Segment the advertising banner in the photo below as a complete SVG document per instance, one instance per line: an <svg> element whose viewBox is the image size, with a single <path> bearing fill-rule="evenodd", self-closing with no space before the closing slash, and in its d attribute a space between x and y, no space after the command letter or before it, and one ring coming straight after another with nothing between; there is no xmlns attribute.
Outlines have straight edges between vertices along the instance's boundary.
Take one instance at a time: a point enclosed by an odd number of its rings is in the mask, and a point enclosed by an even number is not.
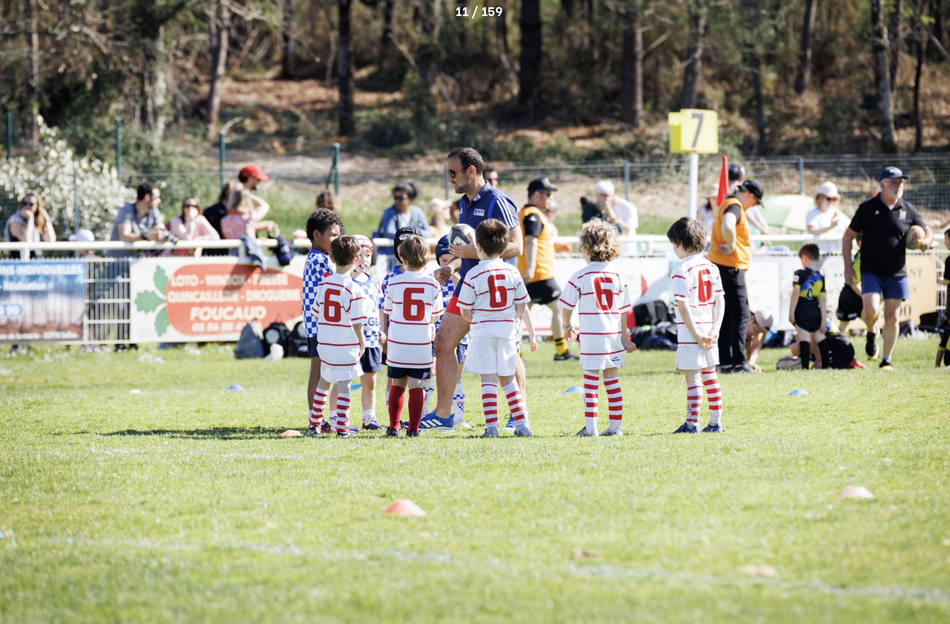
<svg viewBox="0 0 950 624"><path fill-rule="evenodd" d="M83 337L84 297L84 263L75 261L2 261L0 265L0 343L50 342L79 340Z"/></svg>
<svg viewBox="0 0 950 624"><path fill-rule="evenodd" d="M275 321L283 322L291 329L302 317L301 304L303 257L296 257L288 267L269 266L265 271L253 264L240 264L229 258L151 258L133 262L130 269L131 285L131 338L133 342L183 342L236 341L245 323L256 320L264 327Z"/></svg>

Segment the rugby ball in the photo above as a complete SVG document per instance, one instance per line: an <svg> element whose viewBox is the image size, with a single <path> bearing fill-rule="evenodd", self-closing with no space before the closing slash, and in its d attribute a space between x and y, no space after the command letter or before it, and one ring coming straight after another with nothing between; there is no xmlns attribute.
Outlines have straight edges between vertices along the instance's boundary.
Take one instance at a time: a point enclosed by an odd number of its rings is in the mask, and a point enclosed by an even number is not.
<svg viewBox="0 0 950 624"><path fill-rule="evenodd" d="M912 225L907 232L905 236L905 247L910 250L914 250L919 249L920 241L925 237L925 232L922 227L916 225Z"/></svg>
<svg viewBox="0 0 950 624"><path fill-rule="evenodd" d="M475 232L473 228L466 224L461 223L452 227L449 233L449 242L451 245L466 246L473 243L475 239Z"/></svg>

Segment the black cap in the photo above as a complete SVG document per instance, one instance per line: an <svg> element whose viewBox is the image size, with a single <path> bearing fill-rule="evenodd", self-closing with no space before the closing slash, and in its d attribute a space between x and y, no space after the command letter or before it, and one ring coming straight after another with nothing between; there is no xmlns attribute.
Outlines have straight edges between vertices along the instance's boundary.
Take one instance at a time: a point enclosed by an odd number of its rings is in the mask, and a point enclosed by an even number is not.
<svg viewBox="0 0 950 624"><path fill-rule="evenodd" d="M729 167L728 172L728 177L730 181L736 181L746 176L745 170L743 166L734 165Z"/></svg>
<svg viewBox="0 0 950 624"><path fill-rule="evenodd" d="M532 180L529 184L527 190L529 198L534 192L541 191L546 191L553 192L559 190L552 185L547 177L543 177Z"/></svg>
<svg viewBox="0 0 950 624"><path fill-rule="evenodd" d="M434 254L436 262L438 262L441 255L448 253L451 253L450 248L448 235L444 235L438 240L436 245Z"/></svg>
<svg viewBox="0 0 950 624"><path fill-rule="evenodd" d="M903 173L899 168L892 166L887 166L882 172L878 181L882 181L886 179L897 179L910 180L909 176L903 174Z"/></svg>
<svg viewBox="0 0 950 624"><path fill-rule="evenodd" d="M422 237L422 232L414 226L407 226L398 228L394 236L393 243L393 251L396 255L400 243L411 236L418 236Z"/></svg>
<svg viewBox="0 0 950 624"><path fill-rule="evenodd" d="M745 181L739 188L748 192L755 196L757 200L762 201L764 194L764 189L761 183L756 180L750 180Z"/></svg>

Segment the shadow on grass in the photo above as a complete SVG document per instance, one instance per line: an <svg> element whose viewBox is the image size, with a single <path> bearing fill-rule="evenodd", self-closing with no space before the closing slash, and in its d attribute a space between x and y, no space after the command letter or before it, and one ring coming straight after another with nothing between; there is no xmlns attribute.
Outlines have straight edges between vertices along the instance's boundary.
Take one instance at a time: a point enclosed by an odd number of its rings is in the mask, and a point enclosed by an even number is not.
<svg viewBox="0 0 950 624"><path fill-rule="evenodd" d="M137 430L132 429L99 434L106 437L123 436L157 436L174 438L195 439L239 440L254 439L270 439L275 438L280 434L295 427L270 428L218 427L200 429L184 430L165 429Z"/></svg>

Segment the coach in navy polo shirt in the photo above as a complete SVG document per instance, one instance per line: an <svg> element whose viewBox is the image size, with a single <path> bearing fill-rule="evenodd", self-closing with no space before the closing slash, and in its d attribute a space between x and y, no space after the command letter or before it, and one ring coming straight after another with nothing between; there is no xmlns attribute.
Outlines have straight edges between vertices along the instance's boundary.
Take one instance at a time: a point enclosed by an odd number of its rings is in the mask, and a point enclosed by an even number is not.
<svg viewBox="0 0 950 624"><path fill-rule="evenodd" d="M517 257L523 253L523 233L517 216L518 210L513 200L505 193L495 188L484 179L485 163L477 151L471 148L460 148L452 151L447 158L447 176L457 193L463 194L459 201L460 210L459 222L475 228L485 219L497 219L509 227L509 245L500 257L515 266ZM451 424L451 402L458 371L456 348L469 329L469 324L461 315L454 294L447 307L435 341L437 360L438 401L435 413L436 418L447 420L447 429ZM450 246L451 253L461 259L460 278L456 286L456 296L468 271L479 262L473 241L467 246ZM524 389L524 367L519 357L516 375L520 388ZM450 276L448 269L439 269L433 275L443 284Z"/></svg>
<svg viewBox="0 0 950 624"><path fill-rule="evenodd" d="M842 239L842 255L850 260L852 253L852 241L859 232L863 234L862 248L861 283L864 306L863 319L868 329L866 351L873 360L877 353L875 329L880 303L884 299L883 357L880 366L885 369L892 368L891 359L898 335L898 312L902 301L909 298L909 286L906 270L906 257L905 236L912 225L919 225L926 233L917 246L922 250L928 249L933 240L933 231L921 218L915 207L903 197L905 182L910 179L899 168L891 166L884 169L880 177L881 192L859 206ZM845 280L853 286L855 276L852 262L845 262Z"/></svg>

